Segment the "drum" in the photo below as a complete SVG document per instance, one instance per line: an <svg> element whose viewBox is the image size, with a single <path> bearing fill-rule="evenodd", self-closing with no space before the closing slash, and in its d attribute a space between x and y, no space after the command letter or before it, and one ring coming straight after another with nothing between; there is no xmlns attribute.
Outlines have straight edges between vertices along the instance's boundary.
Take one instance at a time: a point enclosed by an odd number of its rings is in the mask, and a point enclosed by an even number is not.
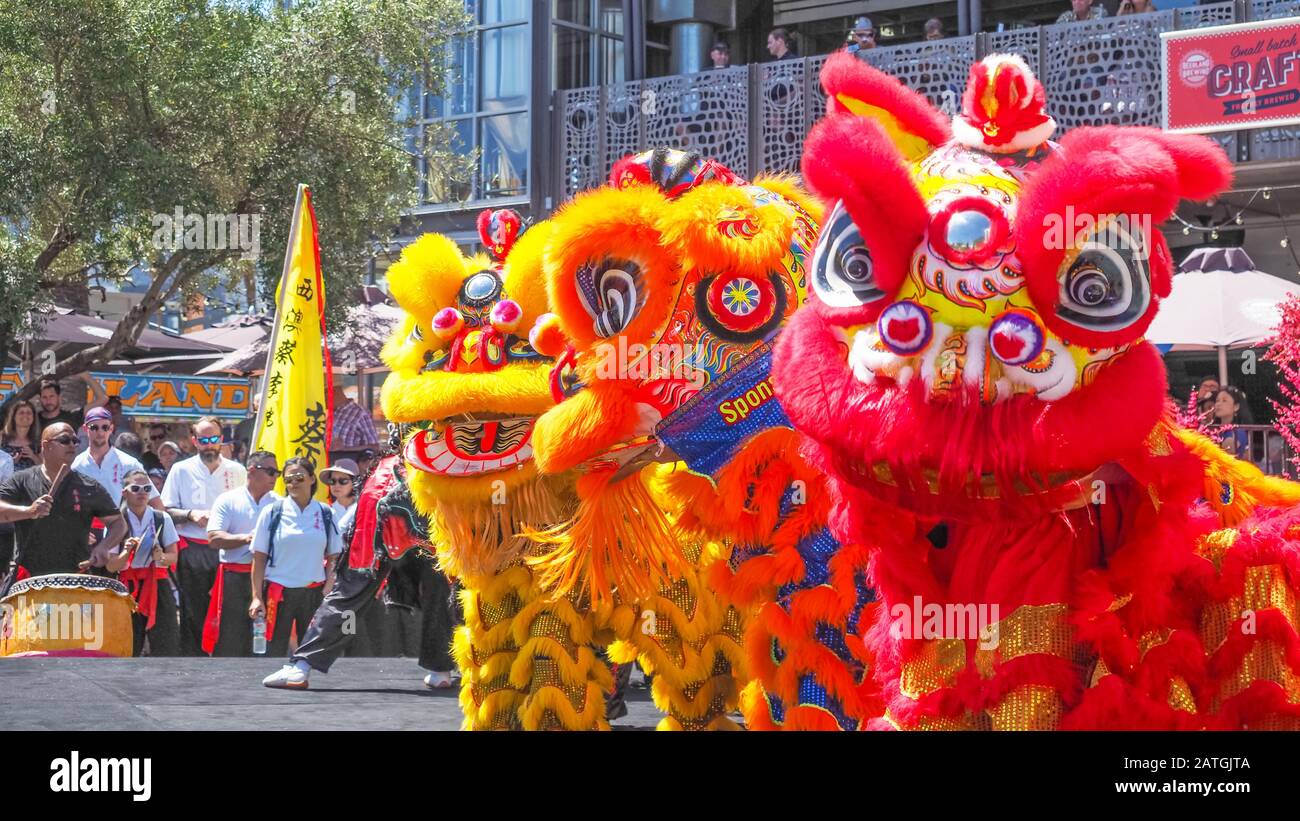
<svg viewBox="0 0 1300 821"><path fill-rule="evenodd" d="M125 586L116 580L97 576L76 574L51 574L24 579L15 583L0 604L0 656L39 655L64 656L107 656L130 657L133 652L132 616L136 606Z"/></svg>

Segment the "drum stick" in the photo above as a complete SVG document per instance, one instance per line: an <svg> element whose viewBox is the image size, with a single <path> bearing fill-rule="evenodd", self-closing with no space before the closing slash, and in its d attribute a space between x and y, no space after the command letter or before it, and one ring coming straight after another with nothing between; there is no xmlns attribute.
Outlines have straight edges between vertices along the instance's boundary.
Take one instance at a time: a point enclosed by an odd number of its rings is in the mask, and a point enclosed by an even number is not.
<svg viewBox="0 0 1300 821"><path fill-rule="evenodd" d="M52 482L48 495L53 499L58 490L60 485L67 473L68 469L68 465L66 463L60 467L60 468Z"/></svg>

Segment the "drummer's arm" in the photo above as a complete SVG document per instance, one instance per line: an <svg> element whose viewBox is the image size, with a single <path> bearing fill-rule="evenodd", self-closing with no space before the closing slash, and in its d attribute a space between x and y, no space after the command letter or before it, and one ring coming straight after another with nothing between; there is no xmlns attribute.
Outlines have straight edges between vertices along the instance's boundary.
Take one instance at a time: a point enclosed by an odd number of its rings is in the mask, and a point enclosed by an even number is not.
<svg viewBox="0 0 1300 821"><path fill-rule="evenodd" d="M127 551L117 551L109 554L106 559L105 566L109 572L119 572L125 568L129 562L132 554Z"/></svg>
<svg viewBox="0 0 1300 821"><path fill-rule="evenodd" d="M107 532L104 540L99 549L108 553L118 546L127 534L128 527L124 518L120 514L115 516L99 517L107 526Z"/></svg>
<svg viewBox="0 0 1300 821"><path fill-rule="evenodd" d="M37 518L45 514L39 511L43 510L48 514L49 506L49 496L44 496L31 505L18 505L0 500L0 524ZM45 500L42 507L41 500Z"/></svg>

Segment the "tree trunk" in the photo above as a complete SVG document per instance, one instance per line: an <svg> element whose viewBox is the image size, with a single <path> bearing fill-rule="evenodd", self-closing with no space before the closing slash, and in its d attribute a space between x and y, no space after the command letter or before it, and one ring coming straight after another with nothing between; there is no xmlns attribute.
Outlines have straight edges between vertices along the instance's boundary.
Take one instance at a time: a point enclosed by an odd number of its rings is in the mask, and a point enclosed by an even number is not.
<svg viewBox="0 0 1300 821"><path fill-rule="evenodd" d="M226 250L220 253L195 256L188 250L182 250L173 254L155 270L153 279L142 299L120 320L111 337L101 344L82 350L59 362L52 372L44 375L58 379L85 371L112 359L125 349L136 343L148 324L148 318L188 281L203 270L218 265L235 254ZM8 405L17 400L31 397L38 392L39 380L30 380L19 390L10 395L0 406L0 414L6 413ZM173 279L170 286L165 285L168 279Z"/></svg>

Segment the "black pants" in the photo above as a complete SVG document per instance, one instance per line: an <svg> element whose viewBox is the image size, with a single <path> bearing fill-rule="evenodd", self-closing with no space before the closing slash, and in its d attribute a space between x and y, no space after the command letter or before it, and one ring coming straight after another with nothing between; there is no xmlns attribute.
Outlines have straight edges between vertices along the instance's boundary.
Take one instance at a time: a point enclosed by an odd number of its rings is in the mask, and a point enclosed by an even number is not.
<svg viewBox="0 0 1300 821"><path fill-rule="evenodd" d="M451 653L452 634L458 621L453 590L445 575L437 571L428 557L417 555L413 550L395 564L383 554L377 560L376 567L359 570L346 566L346 553L338 570L336 582L329 596L324 599L291 661L305 660L315 671L327 672L334 662L348 650L364 618L374 610L380 610L385 606L375 600L375 594L390 575L390 590L417 591L422 624L418 664L430 671L448 672L456 668ZM391 627L398 616L386 615Z"/></svg>
<svg viewBox="0 0 1300 821"><path fill-rule="evenodd" d="M157 585L157 599L154 628L147 629L147 616L137 613L132 615L134 646L133 655L137 657L142 654L147 636L150 657L167 657L180 655L178 609L174 594L174 588L170 579L150 580L144 583Z"/></svg>
<svg viewBox="0 0 1300 821"><path fill-rule="evenodd" d="M626 697L631 675L635 662L620 664L612 662L605 651L595 648L601 654L605 661L612 669L614 680L614 688L611 692L606 694L606 720L612 720L627 715Z"/></svg>
<svg viewBox="0 0 1300 821"><path fill-rule="evenodd" d="M204 544L189 543L191 545L180 551L176 573L180 586L182 608L180 616L180 638L181 656L204 656L201 645L203 627L209 607L211 590L215 582L219 561L219 551Z"/></svg>
<svg viewBox="0 0 1300 821"><path fill-rule="evenodd" d="M252 621L248 615L251 598L251 577L250 573L233 571L223 564L220 568L223 578L222 603L218 637L212 655L216 657L243 657L252 655Z"/></svg>
<svg viewBox="0 0 1300 821"><path fill-rule="evenodd" d="M452 638L457 621L452 586L446 576L424 557L418 557L417 563L420 582L420 602L422 614L421 642L418 663L422 669L439 672L449 672L456 668L451 652Z"/></svg>
<svg viewBox="0 0 1300 821"><path fill-rule="evenodd" d="M356 634L345 654L350 657L394 657L400 655L399 629L396 614L400 609L387 606L380 596L356 613Z"/></svg>
<svg viewBox="0 0 1300 821"><path fill-rule="evenodd" d="M288 653L290 637L296 627L300 645L308 633L315 614L323 599L323 586L284 589L282 598L278 604L273 635L268 637L268 654L272 656L282 656Z"/></svg>
<svg viewBox="0 0 1300 821"><path fill-rule="evenodd" d="M305 660L315 670L326 672L351 644L360 626L361 617L369 611L384 606L375 600L375 596L393 564L386 557L382 557L374 571L357 569L341 565L337 572L335 583L328 597L322 599L306 632L300 634L299 646L290 661Z"/></svg>

